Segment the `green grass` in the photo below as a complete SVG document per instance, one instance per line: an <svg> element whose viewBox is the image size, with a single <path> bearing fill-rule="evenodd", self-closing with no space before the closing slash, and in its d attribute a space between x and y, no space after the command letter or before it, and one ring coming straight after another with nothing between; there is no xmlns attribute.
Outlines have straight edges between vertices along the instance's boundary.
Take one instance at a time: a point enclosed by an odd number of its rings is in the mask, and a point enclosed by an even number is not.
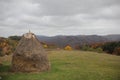
<svg viewBox="0 0 120 80"><path fill-rule="evenodd" d="M10 65L10 61L5 61L3 62L3 66L0 67L0 74L2 78L1 80L120 80L120 56L111 55L102 53L89 52L81 51L68 51L60 50L56 51L54 50L47 53L49 53L48 56L51 63L51 70L47 72L35 73L13 73L9 72Z"/></svg>

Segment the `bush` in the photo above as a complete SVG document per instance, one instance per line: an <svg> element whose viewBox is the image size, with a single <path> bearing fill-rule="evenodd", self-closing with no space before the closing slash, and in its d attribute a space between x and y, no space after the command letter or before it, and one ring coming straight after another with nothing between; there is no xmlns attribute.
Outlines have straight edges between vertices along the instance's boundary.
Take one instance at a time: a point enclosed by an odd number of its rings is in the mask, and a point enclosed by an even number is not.
<svg viewBox="0 0 120 80"><path fill-rule="evenodd" d="M15 49L18 43L18 41L17 40L13 40L5 38L1 38L0 41L0 56L8 55L14 52Z"/></svg>
<svg viewBox="0 0 120 80"><path fill-rule="evenodd" d="M19 41L21 38L21 36L10 36L9 39Z"/></svg>
<svg viewBox="0 0 120 80"><path fill-rule="evenodd" d="M48 48L47 44L44 44L43 46L44 48Z"/></svg>
<svg viewBox="0 0 120 80"><path fill-rule="evenodd" d="M94 52L102 53L103 51L103 49L99 47L100 48L93 49L96 51Z"/></svg>
<svg viewBox="0 0 120 80"><path fill-rule="evenodd" d="M88 48L91 48L87 45L83 45L81 48L81 50L85 51L89 51L90 49Z"/></svg>
<svg viewBox="0 0 120 80"><path fill-rule="evenodd" d="M112 54L117 47L120 47L120 42L111 42L104 44L102 47L103 51L107 52L108 53Z"/></svg>
<svg viewBox="0 0 120 80"><path fill-rule="evenodd" d="M120 47L116 47L114 50L113 54L120 55Z"/></svg>
<svg viewBox="0 0 120 80"><path fill-rule="evenodd" d="M72 50L72 47L68 45L69 46L67 46L63 49L68 50Z"/></svg>
<svg viewBox="0 0 120 80"><path fill-rule="evenodd" d="M81 49L81 50L86 51L92 51L100 53L103 52L102 48L101 47L95 48L93 48L87 45L84 45Z"/></svg>

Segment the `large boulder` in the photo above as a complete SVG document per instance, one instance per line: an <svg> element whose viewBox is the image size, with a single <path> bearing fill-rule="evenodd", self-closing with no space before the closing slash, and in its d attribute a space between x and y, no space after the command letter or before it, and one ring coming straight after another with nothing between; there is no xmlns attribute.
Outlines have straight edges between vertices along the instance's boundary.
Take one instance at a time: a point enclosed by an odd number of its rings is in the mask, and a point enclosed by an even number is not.
<svg viewBox="0 0 120 80"><path fill-rule="evenodd" d="M45 51L39 41L33 33L29 32L29 33L24 34L21 39L13 55L12 59L12 63L11 70L15 72L37 72L46 71L50 69L50 64L48 60L46 51Z"/></svg>

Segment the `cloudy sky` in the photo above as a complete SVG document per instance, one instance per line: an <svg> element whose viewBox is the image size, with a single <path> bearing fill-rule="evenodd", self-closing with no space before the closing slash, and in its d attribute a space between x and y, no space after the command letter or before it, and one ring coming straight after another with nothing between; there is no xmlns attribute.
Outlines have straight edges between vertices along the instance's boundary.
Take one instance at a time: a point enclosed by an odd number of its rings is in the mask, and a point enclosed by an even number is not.
<svg viewBox="0 0 120 80"><path fill-rule="evenodd" d="M21 35L29 31L29 29L33 32L38 35L45 35L49 36L62 35L89 35L96 34L100 35L113 34L120 34L120 0L0 0L0 36L2 36L6 37L12 35Z"/></svg>

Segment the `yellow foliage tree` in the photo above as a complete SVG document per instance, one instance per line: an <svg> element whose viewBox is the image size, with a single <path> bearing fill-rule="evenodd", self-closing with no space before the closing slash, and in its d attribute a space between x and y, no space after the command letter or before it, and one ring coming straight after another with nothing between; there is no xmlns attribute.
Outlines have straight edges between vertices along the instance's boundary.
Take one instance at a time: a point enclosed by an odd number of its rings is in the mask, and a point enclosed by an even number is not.
<svg viewBox="0 0 120 80"><path fill-rule="evenodd" d="M72 47L68 45L63 49L68 50L70 50L68 51L72 50Z"/></svg>
<svg viewBox="0 0 120 80"><path fill-rule="evenodd" d="M43 46L44 48L48 48L47 44L44 44Z"/></svg>

